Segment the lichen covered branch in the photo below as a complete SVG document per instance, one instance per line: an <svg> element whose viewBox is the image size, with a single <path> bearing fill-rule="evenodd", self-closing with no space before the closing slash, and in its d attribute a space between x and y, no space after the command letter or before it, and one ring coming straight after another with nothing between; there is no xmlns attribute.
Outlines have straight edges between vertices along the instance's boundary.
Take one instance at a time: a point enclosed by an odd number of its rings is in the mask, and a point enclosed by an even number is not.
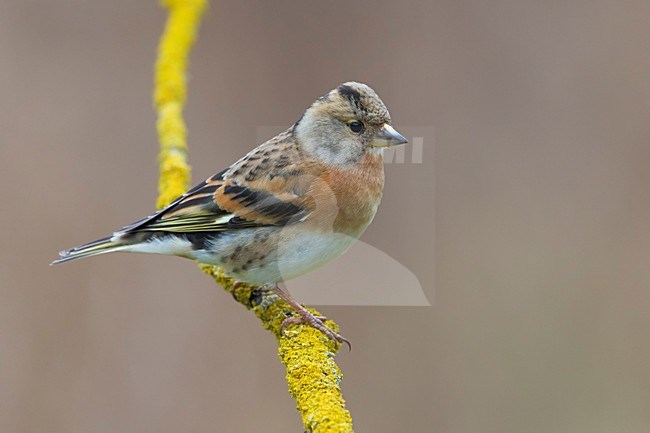
<svg viewBox="0 0 650 433"><path fill-rule="evenodd" d="M268 289L244 285L235 285L233 280L224 275L218 267L209 265L201 265L202 269L233 295L236 300L254 313L262 322L263 326L275 335L279 343L279 356L287 371L286 377L290 392L297 402L297 407L301 414L306 431L317 433L353 432L350 412L346 409L339 384L342 378L342 373L334 360L334 356L340 345L335 343L315 328L305 325L294 325L282 331L281 326L285 318L292 312L291 308ZM338 333L338 327L333 321L327 321L326 325ZM316 310L310 309L316 315L320 315Z"/></svg>
<svg viewBox="0 0 650 433"><path fill-rule="evenodd" d="M159 162L160 170L158 208L164 207L188 189L191 175L191 170L187 160L187 133L182 111L186 100L186 75L189 52L196 38L201 17L207 6L207 0L162 0L161 2L169 11L167 23L159 45L155 73L154 104L158 115L157 126L160 147Z"/></svg>
<svg viewBox="0 0 650 433"><path fill-rule="evenodd" d="M290 307L269 290L236 283L215 266L201 264L201 269L232 294L234 298L257 316L265 328L272 332L279 342L279 356L287 371L286 376L290 392L295 399L303 420L305 430L315 433L348 433L353 431L350 413L346 408L339 385L342 377L341 372L334 360L334 356L339 346L317 330L305 325L293 325L282 331L281 324L292 312ZM207 6L207 0L163 0L162 4L168 8L169 14L166 26L160 42L156 66L154 101L158 117L157 124L160 146L159 163L160 167L159 196L156 205L161 209L184 192L189 186L191 171L187 156L187 134L183 116L183 109L186 98L186 75L189 52L196 38L200 19ZM335 323L328 321L327 325L334 330L338 329Z"/></svg>

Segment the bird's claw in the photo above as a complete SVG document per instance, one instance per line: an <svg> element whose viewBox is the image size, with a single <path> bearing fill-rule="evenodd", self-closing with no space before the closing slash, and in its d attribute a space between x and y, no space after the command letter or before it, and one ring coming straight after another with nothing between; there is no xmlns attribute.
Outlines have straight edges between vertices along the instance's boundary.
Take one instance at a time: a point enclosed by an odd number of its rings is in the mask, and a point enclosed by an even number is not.
<svg viewBox="0 0 650 433"><path fill-rule="evenodd" d="M307 324L317 329L327 336L331 340L348 346L349 351L351 351L351 343L341 335L335 332L322 322L327 318L324 316L315 316L310 313L309 316L295 316L287 317L283 322L280 329L282 333L288 326L300 324Z"/></svg>

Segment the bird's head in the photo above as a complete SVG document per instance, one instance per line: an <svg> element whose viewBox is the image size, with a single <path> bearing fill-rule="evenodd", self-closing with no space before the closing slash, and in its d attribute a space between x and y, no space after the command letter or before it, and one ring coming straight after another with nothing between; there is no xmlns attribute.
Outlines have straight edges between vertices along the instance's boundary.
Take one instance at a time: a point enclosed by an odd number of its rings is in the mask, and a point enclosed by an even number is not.
<svg viewBox="0 0 650 433"><path fill-rule="evenodd" d="M366 152L385 147L407 143L406 139L391 126L391 118L387 108L375 91L365 84L354 82L346 82L315 101L305 112L295 126L296 139L308 152L323 161L332 165L343 166L358 162Z"/></svg>

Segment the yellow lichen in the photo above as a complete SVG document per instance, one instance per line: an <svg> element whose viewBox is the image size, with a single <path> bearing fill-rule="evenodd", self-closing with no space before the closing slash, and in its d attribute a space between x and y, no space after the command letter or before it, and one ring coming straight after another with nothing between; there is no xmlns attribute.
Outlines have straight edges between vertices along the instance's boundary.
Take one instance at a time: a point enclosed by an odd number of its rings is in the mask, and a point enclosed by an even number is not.
<svg viewBox="0 0 650 433"><path fill-rule="evenodd" d="M281 326L285 318L292 313L292 309L268 289L238 284L228 277L216 266L201 264L201 269L212 277L239 302L254 313L261 321L264 327L273 333L279 342L279 356L286 368L289 391L295 399L306 430L315 433L353 432L350 414L346 409L339 385L342 375L333 358L340 345L331 341L319 331L306 325L293 325L283 330ZM185 191L189 185L191 169L187 161L187 134L183 116L183 109L186 97L186 73L190 48L195 40L200 19L207 5L207 0L165 0L161 2L169 11L169 16L159 47L155 82L154 101L158 116L157 124L160 146L159 162L160 168L158 207L164 207ZM328 320L327 325L337 332L338 328L334 322ZM316 310L310 310L315 314L320 315Z"/></svg>
<svg viewBox="0 0 650 433"><path fill-rule="evenodd" d="M159 208L164 207L187 189L192 171L187 161L187 134L183 116L183 109L186 98L186 75L189 51L196 38L200 19L207 6L207 0L163 0L162 4L170 10L166 26L159 45L155 74L154 104L158 114L157 127L160 146L159 162L161 174L159 182L159 196L157 202Z"/></svg>

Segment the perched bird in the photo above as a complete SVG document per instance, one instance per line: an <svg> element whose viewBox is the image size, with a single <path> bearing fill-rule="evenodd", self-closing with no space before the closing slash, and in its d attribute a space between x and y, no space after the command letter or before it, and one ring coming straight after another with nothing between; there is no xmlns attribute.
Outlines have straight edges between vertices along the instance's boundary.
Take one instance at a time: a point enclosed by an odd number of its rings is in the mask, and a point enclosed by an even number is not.
<svg viewBox="0 0 650 433"><path fill-rule="evenodd" d="M102 239L61 252L56 264L79 258L117 251L175 255L218 266L228 275L238 281L269 288L288 303L300 316L287 319L285 324L307 322L338 342L349 342L323 324L322 317L316 317L297 302L279 284L323 265L345 252L373 220L381 199L384 182L382 148L407 143L406 139L392 127L388 110L376 93L367 85L348 81L316 100L289 129L251 151L228 168L216 174L188 191L165 208Z"/></svg>

